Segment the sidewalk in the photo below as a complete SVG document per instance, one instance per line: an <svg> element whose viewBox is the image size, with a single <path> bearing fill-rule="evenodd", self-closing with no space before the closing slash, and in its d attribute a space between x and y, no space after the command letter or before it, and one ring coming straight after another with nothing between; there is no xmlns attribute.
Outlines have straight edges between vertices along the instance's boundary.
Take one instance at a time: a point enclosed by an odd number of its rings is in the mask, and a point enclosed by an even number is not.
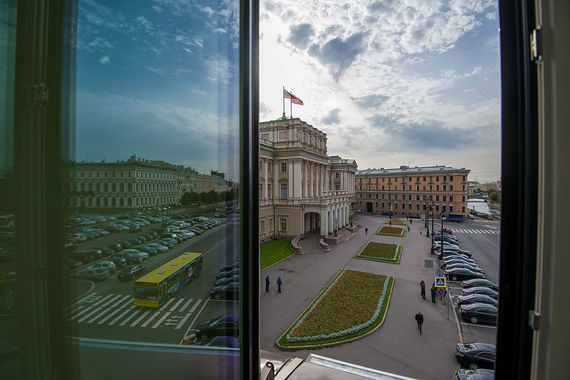
<svg viewBox="0 0 570 380"><path fill-rule="evenodd" d="M305 255L294 255L274 266L262 271L261 278L270 277L271 291L267 294L263 283L261 295L261 349L305 359L310 352L360 365L419 379L451 379L457 365L452 351L458 341L458 333L451 306L448 320L448 305L431 303L429 290L437 268L437 259L429 254L430 240L419 233L420 225L425 230L419 220L415 220L405 238L372 235L386 218L368 215L358 215L356 222L363 226L351 239L336 246L331 245L331 252L323 253L317 248L316 236L305 238L301 242ZM393 276L395 280L391 302L383 325L372 334L356 341L321 349L290 351L281 351L275 346L275 342L340 270L345 268ZM356 259L351 258L366 241L372 241L403 244L400 265ZM418 334L414 316L420 310L424 315L423 335ZM426 282L427 293L425 301L421 299L419 283L422 279ZM276 280L279 275L283 281L283 293L277 294ZM425 268L425 259L433 261L433 268ZM364 233L368 227L368 236Z"/></svg>

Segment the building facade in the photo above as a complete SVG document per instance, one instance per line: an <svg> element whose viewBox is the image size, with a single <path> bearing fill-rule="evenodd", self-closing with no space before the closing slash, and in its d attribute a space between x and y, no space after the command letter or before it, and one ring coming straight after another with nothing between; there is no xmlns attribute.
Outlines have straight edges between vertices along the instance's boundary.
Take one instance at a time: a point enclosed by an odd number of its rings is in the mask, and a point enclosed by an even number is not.
<svg viewBox="0 0 570 380"><path fill-rule="evenodd" d="M441 166L414 167L402 166L400 168L390 169L369 169L357 171L355 184L357 207L363 212L389 215L391 209L392 215L400 215L418 217L430 210L429 206L433 205L433 214L465 214L467 209L468 187L467 178L470 170Z"/></svg>
<svg viewBox="0 0 570 380"><path fill-rule="evenodd" d="M354 184L357 165L354 160L344 160L337 156L331 157L327 155L327 135L297 118L262 122L259 127L260 139L259 189L260 205L260 241L290 238L301 234L316 233L326 236L349 224L350 203L354 198Z"/></svg>
<svg viewBox="0 0 570 380"><path fill-rule="evenodd" d="M65 201L67 206L76 208L131 209L166 206L178 204L184 192L217 191L223 191L228 189L218 175L214 176L203 175L190 168L161 161L155 161L138 158L133 155L127 161L108 162L69 162L65 174L66 197Z"/></svg>

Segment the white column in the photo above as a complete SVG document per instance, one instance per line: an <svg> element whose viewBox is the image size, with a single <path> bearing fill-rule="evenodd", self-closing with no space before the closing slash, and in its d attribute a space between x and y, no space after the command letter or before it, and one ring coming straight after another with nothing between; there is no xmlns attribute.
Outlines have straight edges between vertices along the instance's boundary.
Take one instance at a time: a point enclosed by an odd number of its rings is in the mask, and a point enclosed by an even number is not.
<svg viewBox="0 0 570 380"><path fill-rule="evenodd" d="M269 166L268 160L264 160L264 183L263 188L264 196L263 198L267 200L269 198L268 189L268 164Z"/></svg>
<svg viewBox="0 0 570 380"><path fill-rule="evenodd" d="M313 180L314 168L314 164L311 162L309 165L309 172L308 179L309 185L308 183L309 189L309 198L313 198Z"/></svg>
<svg viewBox="0 0 570 380"><path fill-rule="evenodd" d="M321 209L320 216L321 216L320 219L321 224L320 227L320 234L323 235L327 235L328 233L328 223L327 209L325 208L323 209Z"/></svg>
<svg viewBox="0 0 570 380"><path fill-rule="evenodd" d="M308 165L306 161L303 161L303 166L302 164L303 170L303 174L302 172L303 180L303 198L307 198L308 196L308 184L307 165Z"/></svg>
<svg viewBox="0 0 570 380"><path fill-rule="evenodd" d="M327 208L328 222L328 232L331 233L333 232L333 227L332 220L333 222L332 216L333 212L332 211L332 207L328 206Z"/></svg>
<svg viewBox="0 0 570 380"><path fill-rule="evenodd" d="M273 163L273 199L279 199L280 197L279 191L280 193L279 183L278 178L279 180L279 163L277 159L275 159Z"/></svg>
<svg viewBox="0 0 570 380"><path fill-rule="evenodd" d="M294 197L298 199L301 198L302 184L301 185L302 174L301 170L302 164L302 160L300 159L295 159L294 162L294 171L293 175L294 181Z"/></svg>
<svg viewBox="0 0 570 380"><path fill-rule="evenodd" d="M316 170L316 197L320 197L322 194L322 192L320 190L320 183L321 167L318 163L317 165Z"/></svg>
<svg viewBox="0 0 570 380"><path fill-rule="evenodd" d="M294 179L293 178L293 174L294 170L293 167L293 163L292 159L287 161L288 179L288 184L287 188L288 192L288 199L290 199L294 197L293 186Z"/></svg>

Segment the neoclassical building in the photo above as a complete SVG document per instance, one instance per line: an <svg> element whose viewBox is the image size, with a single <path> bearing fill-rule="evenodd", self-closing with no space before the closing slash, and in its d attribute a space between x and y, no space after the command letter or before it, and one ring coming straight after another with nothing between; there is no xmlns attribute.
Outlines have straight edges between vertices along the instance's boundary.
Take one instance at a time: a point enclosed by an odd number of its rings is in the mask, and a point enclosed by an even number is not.
<svg viewBox="0 0 570 380"><path fill-rule="evenodd" d="M307 233L317 233L321 235L333 234L337 230L349 224L350 205L355 195L355 176L357 165L355 161L327 155L327 135L298 118L262 122L259 127L260 139L259 191L260 203L260 242L276 239L284 239Z"/></svg>

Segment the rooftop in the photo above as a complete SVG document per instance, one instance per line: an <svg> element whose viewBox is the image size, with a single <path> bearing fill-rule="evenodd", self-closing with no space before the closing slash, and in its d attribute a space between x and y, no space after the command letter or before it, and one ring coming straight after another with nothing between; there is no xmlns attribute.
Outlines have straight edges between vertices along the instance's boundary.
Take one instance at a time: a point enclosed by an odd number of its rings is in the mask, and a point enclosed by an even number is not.
<svg viewBox="0 0 570 380"><path fill-rule="evenodd" d="M426 166L420 167L416 166L412 167L406 166L402 166L399 168L392 168L388 169L382 168L372 168L357 171L355 175L363 175L386 174L399 174L408 173L412 174L425 173L451 172L462 171L468 172L471 170L464 168L458 168L448 167L444 165L437 165L433 166Z"/></svg>

